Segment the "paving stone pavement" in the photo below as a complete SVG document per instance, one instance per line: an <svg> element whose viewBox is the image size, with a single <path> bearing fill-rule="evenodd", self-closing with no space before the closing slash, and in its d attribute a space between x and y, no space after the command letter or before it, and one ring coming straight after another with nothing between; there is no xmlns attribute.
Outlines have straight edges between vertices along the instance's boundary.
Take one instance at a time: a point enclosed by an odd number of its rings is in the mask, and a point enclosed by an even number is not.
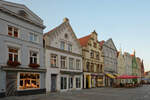
<svg viewBox="0 0 150 100"><path fill-rule="evenodd" d="M100 88L86 89L75 91L60 92L54 93L40 94L36 95L20 96L16 96L10 97L0 98L0 100L150 100L150 86L148 85L144 85L144 86L136 88Z"/></svg>

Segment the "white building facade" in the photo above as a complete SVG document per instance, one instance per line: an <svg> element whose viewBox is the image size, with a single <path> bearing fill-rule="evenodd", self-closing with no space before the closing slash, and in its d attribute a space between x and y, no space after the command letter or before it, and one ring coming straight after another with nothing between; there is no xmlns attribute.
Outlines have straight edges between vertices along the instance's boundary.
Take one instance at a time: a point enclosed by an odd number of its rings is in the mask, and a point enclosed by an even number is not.
<svg viewBox="0 0 150 100"><path fill-rule="evenodd" d="M6 96L19 95L37 93L41 93L45 92L45 74L46 70L44 66L43 43L43 30L45 27L42 20L25 6L21 4L19 4L8 2L2 0L1 2L0 0L0 52L0 96Z"/></svg>
<svg viewBox="0 0 150 100"><path fill-rule="evenodd" d="M111 38L106 41L102 41L102 45L100 41L100 43L101 45L104 58L104 66L105 80L105 86L109 86L107 87L112 86L113 86L113 84L117 81L115 80L117 73L117 50L115 45L112 39Z"/></svg>
<svg viewBox="0 0 150 100"><path fill-rule="evenodd" d="M45 61L47 70L46 77L46 88L47 92L61 91L72 90L77 90L82 88L82 71L83 73L82 66L82 50L80 45L69 23L69 19L65 18L63 23L57 27L50 31L44 35L45 47Z"/></svg>

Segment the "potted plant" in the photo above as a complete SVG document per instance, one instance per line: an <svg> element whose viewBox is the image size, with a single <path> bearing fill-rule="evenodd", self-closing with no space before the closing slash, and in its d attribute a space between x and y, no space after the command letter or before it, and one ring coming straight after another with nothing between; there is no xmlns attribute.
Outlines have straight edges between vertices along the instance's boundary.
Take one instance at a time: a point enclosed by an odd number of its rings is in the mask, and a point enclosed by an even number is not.
<svg viewBox="0 0 150 100"><path fill-rule="evenodd" d="M22 64L19 63L21 62L16 61L12 61L8 60L7 63L7 65L11 66L16 67Z"/></svg>
<svg viewBox="0 0 150 100"><path fill-rule="evenodd" d="M37 68L41 66L38 64L33 63L28 65L30 66L28 67Z"/></svg>

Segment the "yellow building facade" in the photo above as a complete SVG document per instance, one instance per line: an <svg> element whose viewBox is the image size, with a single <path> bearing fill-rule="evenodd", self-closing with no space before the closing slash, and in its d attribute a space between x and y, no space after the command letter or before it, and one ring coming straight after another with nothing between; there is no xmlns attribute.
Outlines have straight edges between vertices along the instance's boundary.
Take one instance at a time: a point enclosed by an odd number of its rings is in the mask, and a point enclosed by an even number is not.
<svg viewBox="0 0 150 100"><path fill-rule="evenodd" d="M92 88L104 86L104 76L103 74L104 70L103 65L103 61L101 49L97 38L97 34L94 30L90 35L80 38L79 41L82 47L83 61L83 78L84 76L83 84L83 88Z"/></svg>

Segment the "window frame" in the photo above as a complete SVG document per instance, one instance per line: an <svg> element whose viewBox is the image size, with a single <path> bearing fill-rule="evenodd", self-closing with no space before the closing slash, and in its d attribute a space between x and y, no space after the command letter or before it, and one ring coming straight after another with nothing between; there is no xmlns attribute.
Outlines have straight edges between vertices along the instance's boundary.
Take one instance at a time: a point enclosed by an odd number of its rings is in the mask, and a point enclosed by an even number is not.
<svg viewBox="0 0 150 100"><path fill-rule="evenodd" d="M8 60L10 61L14 61L12 62L17 61L18 63L19 59L19 49L14 47L8 47ZM12 52L11 53L9 49L12 49L17 50L17 53ZM12 55L12 60L10 60L10 56L9 58L10 54ZM17 56L17 60L15 60L15 54Z"/></svg>
<svg viewBox="0 0 150 100"><path fill-rule="evenodd" d="M70 42L68 45L68 51L71 52L72 52L72 44Z"/></svg>
<svg viewBox="0 0 150 100"><path fill-rule="evenodd" d="M50 67L56 67L58 66L58 55L57 54L53 54L53 52L50 56ZM55 64L53 64L51 63L52 59ZM54 58L54 56L55 56L55 57ZM54 66L54 65L55 65L56 66Z"/></svg>
<svg viewBox="0 0 150 100"><path fill-rule="evenodd" d="M40 62L38 62L39 60L38 54L40 54L36 51L32 51L32 49L29 53L29 64L37 64ZM36 56L32 56L34 55L31 53L36 53ZM32 63L31 62L31 57L32 59ZM35 59L36 59L36 63L35 63ZM31 56L31 54L32 54L32 55Z"/></svg>
<svg viewBox="0 0 150 100"><path fill-rule="evenodd" d="M67 57L66 56L60 56L60 59L61 69L67 69ZM66 65L65 66L61 66L64 64ZM63 57L66 59L62 59L62 57ZM62 63L63 63L63 64L62 64Z"/></svg>
<svg viewBox="0 0 150 100"><path fill-rule="evenodd" d="M69 58L69 69L73 70L74 68L74 58ZM71 67L71 65L72 65L72 66Z"/></svg>
<svg viewBox="0 0 150 100"><path fill-rule="evenodd" d="M34 33L29 33L29 41L32 42L38 43L38 35ZM36 40L35 38L36 36Z"/></svg>
<svg viewBox="0 0 150 100"><path fill-rule="evenodd" d="M61 50L65 50L65 42L64 41L60 41L60 48ZM63 44L63 45L62 46L62 44Z"/></svg>
<svg viewBox="0 0 150 100"><path fill-rule="evenodd" d="M81 70L81 60L77 59L76 60L76 68L77 70Z"/></svg>
<svg viewBox="0 0 150 100"><path fill-rule="evenodd" d="M19 38L19 29L13 26L9 25L8 24L7 30L8 32L7 31L8 36L16 38ZM17 36L15 36L15 30L17 30ZM13 29L10 31L12 32L10 32L9 28ZM10 33L11 33L12 34L8 34Z"/></svg>

